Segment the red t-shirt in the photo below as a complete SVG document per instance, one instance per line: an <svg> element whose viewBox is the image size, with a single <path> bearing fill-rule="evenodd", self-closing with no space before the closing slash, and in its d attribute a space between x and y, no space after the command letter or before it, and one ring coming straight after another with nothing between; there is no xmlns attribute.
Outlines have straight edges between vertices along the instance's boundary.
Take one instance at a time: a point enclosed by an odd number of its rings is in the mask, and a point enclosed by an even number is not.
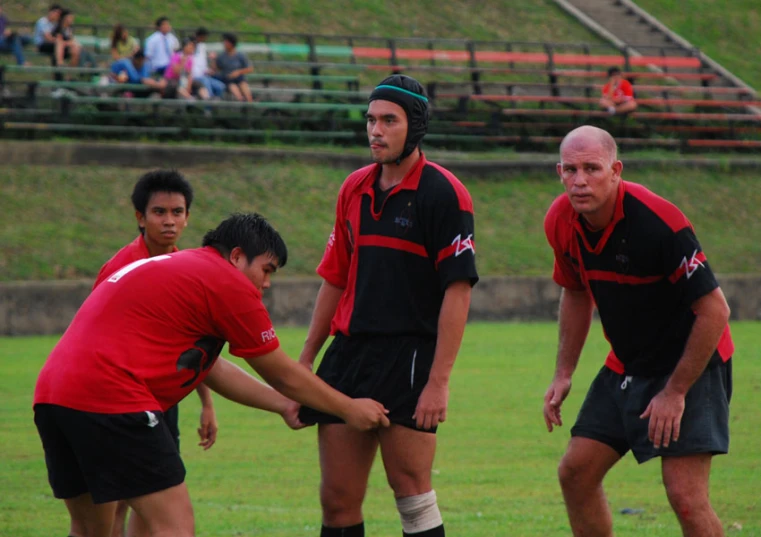
<svg viewBox="0 0 761 537"><path fill-rule="evenodd" d="M78 311L68 329L51 353L39 376L35 391L34 404L47 403L84 411L110 414L164 410L178 403L206 377L225 342L230 342L229 353L242 358L254 358L276 350L279 343L259 290L213 248L207 247L139 260L114 273L93 291Z"/></svg>
<svg viewBox="0 0 761 537"><path fill-rule="evenodd" d="M633 99L634 95L633 88L630 82L622 78L612 90L612 95L610 95L611 87L611 83L606 83L603 87L602 92L603 96L607 96L617 103L624 102Z"/></svg>
<svg viewBox="0 0 761 537"><path fill-rule="evenodd" d="M137 260L149 258L150 254L143 235L141 233L134 241L120 249L113 257L102 266L96 278L93 288L94 289L115 271ZM172 251L178 252L176 245Z"/></svg>

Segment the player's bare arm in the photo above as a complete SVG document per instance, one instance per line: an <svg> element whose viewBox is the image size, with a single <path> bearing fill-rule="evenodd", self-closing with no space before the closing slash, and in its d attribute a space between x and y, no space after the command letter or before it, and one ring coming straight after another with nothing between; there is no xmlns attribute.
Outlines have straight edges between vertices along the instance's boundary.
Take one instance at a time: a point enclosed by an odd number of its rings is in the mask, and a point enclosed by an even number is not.
<svg viewBox="0 0 761 537"><path fill-rule="evenodd" d="M240 404L251 407L279 414L291 428L296 429L304 426L298 419L293 417L289 411L292 401L257 379L232 362L220 357L204 381L207 386L224 397Z"/></svg>
<svg viewBox="0 0 761 537"><path fill-rule="evenodd" d="M462 340L469 311L472 288L469 281L457 281L449 285L446 289L439 317L436 349L428 381L420 396L413 418L419 428L429 429L446 420L449 391L449 382L451 374Z"/></svg>
<svg viewBox="0 0 761 537"><path fill-rule="evenodd" d="M198 395L202 406L198 431L200 439L199 445L206 450L213 446L216 440L218 430L218 426L217 422L210 389L204 383L200 383L196 388L196 392Z"/></svg>
<svg viewBox="0 0 761 537"><path fill-rule="evenodd" d="M249 364L268 383L279 392L299 403L339 417L358 430L366 431L382 426L388 426L387 410L379 403L370 399L352 399L330 387L310 371L289 358L282 349L278 349L265 355L247 360Z"/></svg>
<svg viewBox="0 0 761 537"><path fill-rule="evenodd" d="M648 435L655 447L668 447L671 441L678 441L682 416L685 408L685 397L690 388L702 374L717 346L730 315L730 309L720 288L716 289L692 303L692 308L696 317L682 356L663 390L654 397L640 418L649 419Z"/></svg>
<svg viewBox="0 0 761 537"><path fill-rule="evenodd" d="M344 289L336 286L325 280L324 279L317 296L313 313L305 343L299 358L299 362L311 370L315 359L330 334L330 327L331 321L336 311Z"/></svg>
<svg viewBox="0 0 761 537"><path fill-rule="evenodd" d="M554 426L562 426L561 405L571 390L571 379L577 365L590 328L594 304L591 296L587 290L573 290L564 288L561 293L559 311L559 339L555 373L552 381L545 395L543 412L546 425L549 432L553 431Z"/></svg>

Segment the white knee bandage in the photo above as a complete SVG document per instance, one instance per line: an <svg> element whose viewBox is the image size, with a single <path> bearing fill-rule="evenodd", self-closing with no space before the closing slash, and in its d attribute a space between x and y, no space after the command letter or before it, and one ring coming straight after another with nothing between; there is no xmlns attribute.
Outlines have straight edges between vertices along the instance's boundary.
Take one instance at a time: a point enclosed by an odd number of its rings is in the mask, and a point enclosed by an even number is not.
<svg viewBox="0 0 761 537"><path fill-rule="evenodd" d="M396 503L400 516L404 532L410 534L420 533L437 527L442 525L443 523L437 503L435 491L432 490L426 493L414 496L397 499Z"/></svg>

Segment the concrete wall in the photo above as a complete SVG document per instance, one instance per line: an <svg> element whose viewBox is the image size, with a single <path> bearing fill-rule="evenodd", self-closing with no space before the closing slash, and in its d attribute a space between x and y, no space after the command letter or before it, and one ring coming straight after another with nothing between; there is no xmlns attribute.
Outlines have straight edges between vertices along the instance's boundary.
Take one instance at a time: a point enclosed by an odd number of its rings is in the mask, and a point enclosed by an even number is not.
<svg viewBox="0 0 761 537"><path fill-rule="evenodd" d="M92 282L88 280L69 281L0 283L0 335L34 335L62 333L90 291ZM548 277L488 277L482 279L474 290L470 320L516 321L521 320L554 320L556 315L560 290ZM309 322L320 280L312 278L279 279L264 298L275 325L305 325ZM732 318L736 320L761 320L761 276L725 276L719 278L732 310Z"/></svg>

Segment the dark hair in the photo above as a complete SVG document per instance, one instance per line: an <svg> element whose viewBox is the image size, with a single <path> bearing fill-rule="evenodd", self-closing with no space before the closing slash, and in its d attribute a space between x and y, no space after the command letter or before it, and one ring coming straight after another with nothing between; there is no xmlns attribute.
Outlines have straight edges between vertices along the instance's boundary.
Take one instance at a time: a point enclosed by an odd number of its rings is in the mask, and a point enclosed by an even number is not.
<svg viewBox="0 0 761 537"><path fill-rule="evenodd" d="M169 21L169 18L165 16L162 16L157 19L156 18L155 24L156 28L159 28L164 22Z"/></svg>
<svg viewBox="0 0 761 537"><path fill-rule="evenodd" d="M145 59L145 55L143 49L141 49L143 48L139 49L133 54L132 59L135 60L140 60Z"/></svg>
<svg viewBox="0 0 761 537"><path fill-rule="evenodd" d="M236 47L238 42L236 35L232 33L223 33L222 36L223 41L228 41L234 46L232 47Z"/></svg>
<svg viewBox="0 0 761 537"><path fill-rule="evenodd" d="M116 48L119 42L121 42L123 38L122 38L125 28L120 22L114 26L111 41L111 48Z"/></svg>
<svg viewBox="0 0 761 537"><path fill-rule="evenodd" d="M63 7L59 4L52 4L49 8L48 12L52 11L57 10L63 11Z"/></svg>
<svg viewBox="0 0 761 537"><path fill-rule="evenodd" d="M208 30L204 27L200 27L196 30L195 35L198 36L208 36L209 34Z"/></svg>
<svg viewBox="0 0 761 537"><path fill-rule="evenodd" d="M224 256L229 256L234 247L240 247L250 263L256 257L263 254L269 254L276 258L280 267L285 267L288 257L286 244L280 235L263 216L256 213L234 213L222 222L216 229L208 231L203 238L202 246L212 246Z"/></svg>
<svg viewBox="0 0 761 537"><path fill-rule="evenodd" d="M612 66L614 67L610 67L607 71L607 76L609 77L613 76L617 74L621 74L622 72L620 68L616 66Z"/></svg>
<svg viewBox="0 0 761 537"><path fill-rule="evenodd" d="M135 211L145 214L148 202L152 194L158 192L179 193L184 196L186 204L186 210L189 211L193 200L193 191L191 186L181 173L175 170L155 170L142 175L135 185L131 198ZM137 52L142 54L142 50Z"/></svg>

